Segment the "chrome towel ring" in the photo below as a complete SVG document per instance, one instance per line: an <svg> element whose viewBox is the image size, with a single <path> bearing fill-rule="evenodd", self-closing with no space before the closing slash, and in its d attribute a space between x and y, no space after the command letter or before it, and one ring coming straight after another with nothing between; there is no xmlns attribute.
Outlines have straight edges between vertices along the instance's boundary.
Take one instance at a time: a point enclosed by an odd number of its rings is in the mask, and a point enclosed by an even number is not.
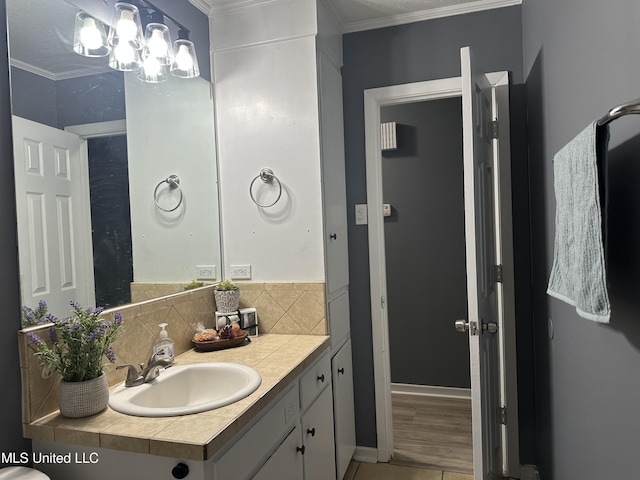
<svg viewBox="0 0 640 480"><path fill-rule="evenodd" d="M262 168L258 176L253 179L249 187L249 191L251 199L256 205L263 208L267 208L272 206L276 204L280 199L282 194L282 185L279 179L275 175L273 171L269 168ZM277 197L273 203L269 204L260 204L255 198L253 192L253 188L254 184L259 177L264 183L271 184L275 180L278 184L279 191Z"/></svg>
<svg viewBox="0 0 640 480"><path fill-rule="evenodd" d="M182 203L183 199L183 192L180 186L180 180L178 176L173 174L167 178L158 183L154 191L154 202L156 207L161 210L165 212L172 212L179 208ZM158 202L158 191L160 187L164 182L168 184L170 190L178 189L180 195L177 203L174 208L169 209L162 207Z"/></svg>

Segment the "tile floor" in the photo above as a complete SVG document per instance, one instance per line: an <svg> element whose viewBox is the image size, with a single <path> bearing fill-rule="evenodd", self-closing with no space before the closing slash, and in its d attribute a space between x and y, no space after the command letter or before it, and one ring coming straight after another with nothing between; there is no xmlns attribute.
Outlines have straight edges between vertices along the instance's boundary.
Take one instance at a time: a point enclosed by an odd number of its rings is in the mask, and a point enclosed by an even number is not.
<svg viewBox="0 0 640 480"><path fill-rule="evenodd" d="M364 463L352 461L345 475L344 480L474 480L472 475L413 467L384 463Z"/></svg>

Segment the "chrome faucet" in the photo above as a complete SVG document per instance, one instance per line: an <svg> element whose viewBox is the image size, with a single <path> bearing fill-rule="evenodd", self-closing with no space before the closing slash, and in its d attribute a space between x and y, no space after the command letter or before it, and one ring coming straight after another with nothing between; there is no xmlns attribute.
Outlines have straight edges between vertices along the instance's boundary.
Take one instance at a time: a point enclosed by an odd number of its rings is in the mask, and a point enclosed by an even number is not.
<svg viewBox="0 0 640 480"><path fill-rule="evenodd" d="M140 366L141 370L139 373L136 367L130 364L118 365L116 369L128 368L127 377L125 381L125 387L129 387L138 386L148 382L158 377L161 367L167 368L171 366L172 362L170 360L162 359L152 361L151 360L145 368L141 362Z"/></svg>

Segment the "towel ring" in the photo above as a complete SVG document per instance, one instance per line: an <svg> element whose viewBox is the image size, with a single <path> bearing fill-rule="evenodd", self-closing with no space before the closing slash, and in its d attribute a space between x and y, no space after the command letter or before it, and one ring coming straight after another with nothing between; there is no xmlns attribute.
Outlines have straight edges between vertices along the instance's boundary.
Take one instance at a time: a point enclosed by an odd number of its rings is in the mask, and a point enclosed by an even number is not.
<svg viewBox="0 0 640 480"><path fill-rule="evenodd" d="M251 199L256 205L263 208L267 208L272 206L276 204L280 199L282 194L282 184L270 168L262 168L258 176L253 179L249 187L249 191ZM253 188L254 184L259 177L264 183L271 184L274 180L278 183L279 191L277 197L273 203L269 204L260 204L255 198L253 192Z"/></svg>
<svg viewBox="0 0 640 480"><path fill-rule="evenodd" d="M158 183L154 191L154 202L156 207L161 210L165 212L172 212L179 208L182 203L183 199L183 192L180 186L180 180L178 176L173 174L167 178ZM158 200L158 190L163 183L167 183L169 185L169 189L172 190L178 189L180 195L177 204L172 209L167 209L159 205Z"/></svg>

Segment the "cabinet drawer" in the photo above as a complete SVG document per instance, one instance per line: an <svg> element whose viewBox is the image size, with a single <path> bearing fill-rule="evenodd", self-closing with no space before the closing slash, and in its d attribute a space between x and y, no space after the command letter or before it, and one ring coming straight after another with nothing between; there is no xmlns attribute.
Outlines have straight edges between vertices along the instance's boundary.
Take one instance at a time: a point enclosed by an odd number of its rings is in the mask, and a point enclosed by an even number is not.
<svg viewBox="0 0 640 480"><path fill-rule="evenodd" d="M290 390L278 401L247 431L215 462L215 479L243 479L248 477L275 449L283 437L298 420L299 410L299 394L298 385L295 386Z"/></svg>
<svg viewBox="0 0 640 480"><path fill-rule="evenodd" d="M306 410L325 387L331 383L331 363L328 351L300 378L300 402L302 411Z"/></svg>

